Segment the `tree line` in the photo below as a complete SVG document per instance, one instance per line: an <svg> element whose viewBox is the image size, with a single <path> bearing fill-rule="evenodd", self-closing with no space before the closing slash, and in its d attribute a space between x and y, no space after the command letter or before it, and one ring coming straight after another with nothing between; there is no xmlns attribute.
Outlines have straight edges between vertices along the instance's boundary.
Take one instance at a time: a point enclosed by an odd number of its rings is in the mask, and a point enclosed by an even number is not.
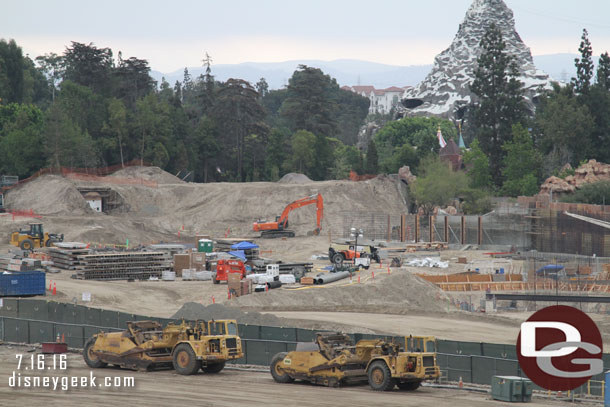
<svg viewBox="0 0 610 407"><path fill-rule="evenodd" d="M300 65L283 90L269 90L264 77L254 85L241 79L215 80L209 56L204 59L205 73L194 79L185 67L183 79L172 85L163 79L159 85L152 79L147 61L136 57L124 58L120 52L115 56L111 48L100 48L92 44L72 42L62 55L51 53L31 60L14 41L0 40L0 173L25 177L45 166L94 168L124 163L136 159L156 165L172 173L191 174L191 179L198 182L221 181L252 181L277 180L285 172L300 171L317 180L347 177L349 170L360 165L362 154L354 145L358 131L368 112L369 100L352 92L342 90L335 80L316 68Z"/></svg>

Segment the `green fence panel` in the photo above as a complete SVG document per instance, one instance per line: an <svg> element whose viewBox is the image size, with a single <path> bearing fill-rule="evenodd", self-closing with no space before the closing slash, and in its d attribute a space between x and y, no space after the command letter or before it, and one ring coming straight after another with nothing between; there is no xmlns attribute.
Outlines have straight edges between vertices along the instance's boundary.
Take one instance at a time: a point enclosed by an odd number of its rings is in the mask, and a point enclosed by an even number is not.
<svg viewBox="0 0 610 407"><path fill-rule="evenodd" d="M59 303L52 301L47 304L48 314L48 321L64 323L74 323L74 318L73 307L71 304ZM68 305L72 306L68 310Z"/></svg>
<svg viewBox="0 0 610 407"><path fill-rule="evenodd" d="M458 344L459 350L459 354L464 355L474 355L481 356L482 354L482 344L477 342L467 342L460 341Z"/></svg>
<svg viewBox="0 0 610 407"><path fill-rule="evenodd" d="M121 328L125 329L127 326L127 322L136 320L134 314L132 314L120 312L118 316L118 327Z"/></svg>
<svg viewBox="0 0 610 407"><path fill-rule="evenodd" d="M18 299L4 298L0 298L0 302L3 304L0 307L0 316L4 316L8 317L17 318L18 316Z"/></svg>
<svg viewBox="0 0 610 407"><path fill-rule="evenodd" d="M87 312L89 308L85 306L70 304L72 305L67 307L68 311L72 313L75 325L76 324L86 324L88 323L87 318Z"/></svg>
<svg viewBox="0 0 610 407"><path fill-rule="evenodd" d="M142 321L154 319L152 317L148 316L140 315L136 314L135 317L135 321Z"/></svg>
<svg viewBox="0 0 610 407"><path fill-rule="evenodd" d="M495 359L495 371L494 375L509 376L523 376L517 360L499 359Z"/></svg>
<svg viewBox="0 0 610 407"><path fill-rule="evenodd" d="M0 317L0 341L4 341L4 318Z"/></svg>
<svg viewBox="0 0 610 407"><path fill-rule="evenodd" d="M495 373L496 369L495 362L496 359L478 356L471 356L472 366L472 378L471 383L491 385L491 377L497 373Z"/></svg>
<svg viewBox="0 0 610 407"><path fill-rule="evenodd" d="M56 337L53 337L54 333L54 323L50 322L29 321L29 339L30 343L56 342Z"/></svg>
<svg viewBox="0 0 610 407"><path fill-rule="evenodd" d="M16 319L4 318L4 340L8 342L22 342L29 343L29 325L27 321L23 320Z"/></svg>
<svg viewBox="0 0 610 407"><path fill-rule="evenodd" d="M247 364L259 365L263 366L267 364L266 347L266 343L258 340L244 340L245 346L245 353Z"/></svg>
<svg viewBox="0 0 610 407"><path fill-rule="evenodd" d="M43 300L26 300L20 299L18 308L19 312L19 318L39 320L48 321L48 316L47 301Z"/></svg>
<svg viewBox="0 0 610 407"><path fill-rule="evenodd" d="M437 345L438 349L436 350L440 353L451 354L458 354L459 352L458 342L454 341L442 340L437 340Z"/></svg>
<svg viewBox="0 0 610 407"><path fill-rule="evenodd" d="M442 360L442 369L447 371L447 380L452 381L459 381L461 376L463 382L472 382L471 365L470 356L454 355L437 355L437 360Z"/></svg>
<svg viewBox="0 0 610 407"><path fill-rule="evenodd" d="M299 342L311 342L315 340L315 337L316 331L307 329L297 328L296 329L296 340Z"/></svg>
<svg viewBox="0 0 610 407"><path fill-rule="evenodd" d="M101 321L101 309L89 308L87 308L85 312L85 324L88 325L98 326L102 326Z"/></svg>
<svg viewBox="0 0 610 407"><path fill-rule="evenodd" d="M83 348L85 339L84 332L84 327L80 325L63 324L57 323L55 326L55 338L59 334L60 338L63 333L65 341L69 347L79 348Z"/></svg>
<svg viewBox="0 0 610 407"><path fill-rule="evenodd" d="M260 326L256 325L239 324L238 327L238 331L240 335L241 338L248 339L259 339L261 338L260 333Z"/></svg>
<svg viewBox="0 0 610 407"><path fill-rule="evenodd" d="M486 343L482 343L483 352L483 356L498 358L509 359L516 359L516 348L514 345L502 344Z"/></svg>
<svg viewBox="0 0 610 407"><path fill-rule="evenodd" d="M260 333L260 339L278 341L287 341L293 342L297 340L296 329L294 328L288 328L265 326L261 326Z"/></svg>
<svg viewBox="0 0 610 407"><path fill-rule="evenodd" d="M100 326L105 327L111 327L115 328L119 327L119 312L115 311L103 310L101 310L100 315Z"/></svg>
<svg viewBox="0 0 610 407"><path fill-rule="evenodd" d="M99 327L93 326L84 325L83 328L84 339L84 343L85 343L94 335L100 332L110 332L107 328L103 327Z"/></svg>

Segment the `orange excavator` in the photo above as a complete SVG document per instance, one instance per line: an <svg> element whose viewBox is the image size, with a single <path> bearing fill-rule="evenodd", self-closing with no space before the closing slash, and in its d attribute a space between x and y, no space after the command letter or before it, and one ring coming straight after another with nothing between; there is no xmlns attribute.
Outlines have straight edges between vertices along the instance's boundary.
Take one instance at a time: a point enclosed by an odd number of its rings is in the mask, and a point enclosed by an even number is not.
<svg viewBox="0 0 610 407"><path fill-rule="evenodd" d="M277 216L275 221L269 222L263 220L259 220L253 223L253 231L261 231L261 238L267 238L290 237L295 237L295 232L287 229L288 227L288 216L292 210L311 204L316 204L316 217L317 221L316 228L313 232L314 235L319 235L321 228L321 223L323 216L323 200L322 195L318 193L295 201L287 205L280 216Z"/></svg>

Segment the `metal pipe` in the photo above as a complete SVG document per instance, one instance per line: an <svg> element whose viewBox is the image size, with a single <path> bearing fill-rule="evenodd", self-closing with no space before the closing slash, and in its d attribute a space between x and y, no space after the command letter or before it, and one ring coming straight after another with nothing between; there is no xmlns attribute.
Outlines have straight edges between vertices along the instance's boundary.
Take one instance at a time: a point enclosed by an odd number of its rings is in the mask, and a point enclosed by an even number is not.
<svg viewBox="0 0 610 407"><path fill-rule="evenodd" d="M343 272L327 273L322 273L317 276L314 279L314 284L326 284L343 279L349 277L351 273L348 271L341 271Z"/></svg>

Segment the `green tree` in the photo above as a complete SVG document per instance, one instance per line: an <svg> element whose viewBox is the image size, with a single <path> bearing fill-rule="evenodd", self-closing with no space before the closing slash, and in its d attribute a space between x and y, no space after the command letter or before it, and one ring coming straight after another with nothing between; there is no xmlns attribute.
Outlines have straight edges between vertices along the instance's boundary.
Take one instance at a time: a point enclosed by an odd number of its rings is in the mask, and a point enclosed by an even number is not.
<svg viewBox="0 0 610 407"><path fill-rule="evenodd" d="M273 181L279 180L280 170L284 167L284 163L290 155L290 133L288 129L284 128L273 128L270 133L265 153L265 169L268 180Z"/></svg>
<svg viewBox="0 0 610 407"><path fill-rule="evenodd" d="M555 84L552 92L547 93L539 98L539 103L536 114L535 123L538 144L541 151L545 156L545 175L548 176L568 162L576 166L586 157L591 147L591 135L594 129L594 120L587 106L582 104L574 94L572 84L564 87Z"/></svg>
<svg viewBox="0 0 610 407"><path fill-rule="evenodd" d="M288 119L292 130L306 130L325 137L334 137L337 132L337 124L334 114L337 107L336 101L332 97L333 87L339 88L336 81L323 73L320 69L300 65L289 81L287 96L281 107L281 114Z"/></svg>
<svg viewBox="0 0 610 407"><path fill-rule="evenodd" d="M366 162L365 173L370 174L378 174L379 170L379 166L378 164L379 160L376 146L375 142L372 138L368 144L367 152L366 157Z"/></svg>
<svg viewBox="0 0 610 407"><path fill-rule="evenodd" d="M169 137L171 133L171 120L169 114L170 110L168 104L160 102L156 94L152 93L137 101L133 125L132 133L134 137L130 137L129 149L133 152L133 156L140 157L141 161L147 161L152 162L156 165L166 163L165 156L167 153L167 146L169 143ZM159 145L163 145L163 150Z"/></svg>
<svg viewBox="0 0 610 407"><path fill-rule="evenodd" d="M409 166L412 171L416 171L420 158L417 150L408 143L405 143L401 146L395 147L391 156L385 159L380 166L383 172L391 174L397 173L400 168L404 166Z"/></svg>
<svg viewBox="0 0 610 407"><path fill-rule="evenodd" d="M126 106L135 107L136 101L154 90L155 86L155 82L150 75L150 68L146 60L133 57L123 60L119 52L119 59L117 67L112 72L115 82L114 95L125 102Z"/></svg>
<svg viewBox="0 0 610 407"><path fill-rule="evenodd" d="M410 186L410 190L416 201L417 205L423 209L425 214L428 215L432 213L435 206L445 206L453 203L453 201L459 197L460 193L468 189L468 179L465 173L461 171L453 171L447 163L440 160L439 156L430 155L423 159L418 170L418 177Z"/></svg>
<svg viewBox="0 0 610 407"><path fill-rule="evenodd" d="M217 93L216 103L213 110L213 116L222 134L226 137L224 141L226 146L230 146L235 152L236 163L235 174L239 181L245 181L244 160L245 138L251 134L257 134L264 137L268 134L268 126L264 123L265 113L264 109L259 102L256 90L246 81L238 79L229 79L226 83Z"/></svg>
<svg viewBox="0 0 610 407"><path fill-rule="evenodd" d="M338 147L335 150L335 158L334 177L337 179L347 179L352 170L358 173L363 172L361 171L360 152L355 146L350 146L340 143Z"/></svg>
<svg viewBox="0 0 610 407"><path fill-rule="evenodd" d="M269 86L267 82L264 77L261 77L259 81L256 84L256 89L261 99L265 97L269 92Z"/></svg>
<svg viewBox="0 0 610 407"><path fill-rule="evenodd" d="M42 56L37 57L36 60L41 68L42 71L46 77L48 82L48 85L51 89L52 101L56 100L55 99L55 94L59 83L64 71L63 66L63 57L58 55L54 53L50 53Z"/></svg>
<svg viewBox="0 0 610 407"><path fill-rule="evenodd" d="M291 141L292 155L290 169L297 172L308 174L315 164L314 158L315 152L316 136L312 133L306 130L299 130L293 134Z"/></svg>
<svg viewBox="0 0 610 407"><path fill-rule="evenodd" d="M124 140L128 134L127 117L127 111L122 101L118 99L114 98L109 101L108 108L108 115L107 122L104 124L103 129L110 137L116 137L116 145L118 145L121 166L124 166L124 159L123 148Z"/></svg>
<svg viewBox="0 0 610 407"><path fill-rule="evenodd" d="M525 195L530 196L536 194L539 189L539 180L541 172L542 155L535 149L532 138L527 130L520 124L513 126L513 139L501 146L506 153L504 160L504 167L502 170L505 180L502 189L502 193L506 195L513 196Z"/></svg>
<svg viewBox="0 0 610 407"><path fill-rule="evenodd" d="M64 80L70 80L77 84L91 88L94 92L104 95L110 95L112 91L112 83L111 78L113 66L113 56L111 48L96 48L93 43L85 44L72 41L72 45L66 49L63 57L64 61Z"/></svg>
<svg viewBox="0 0 610 407"><path fill-rule="evenodd" d="M467 174L469 178L471 187L475 189L488 189L492 186L492 181L490 172L489 159L481 149L477 140L474 140L470 146L470 150L464 153L463 160L467 170Z"/></svg>
<svg viewBox="0 0 610 407"><path fill-rule="evenodd" d="M204 115L200 120L196 130L196 144L199 157L202 161L201 166L203 177L202 176L203 182L209 182L209 171L212 159L221 151L221 147L217 140L216 127L212 119Z"/></svg>
<svg viewBox="0 0 610 407"><path fill-rule="evenodd" d="M610 57L607 51L600 56L598 64L597 77L597 84L603 89L610 92Z"/></svg>
<svg viewBox="0 0 610 407"><path fill-rule="evenodd" d="M592 58L592 47L588 37L588 33L586 29L583 29L579 51L581 57L575 59L575 65L577 70L577 74L576 78L572 78L572 83L577 94L586 94L588 93L591 81L594 71L594 64Z"/></svg>
<svg viewBox="0 0 610 407"><path fill-rule="evenodd" d="M513 125L524 121L526 116L523 95L522 83L518 80L519 74L518 69L513 57L506 52L506 46L499 28L492 24L486 31L480 43L482 50L481 54L477 60L477 68L475 72L475 77L470 87L478 103L474 109L474 123L478 130L477 136L481 149L489 158L492 178L496 186L501 186L502 182L501 167L504 155L502 145L511 139L512 133L511 129Z"/></svg>
<svg viewBox="0 0 610 407"><path fill-rule="evenodd" d="M40 109L32 105L11 103L7 105L0 105L0 173L26 177L44 166L45 156L42 146L42 137L44 128L43 115Z"/></svg>
<svg viewBox="0 0 610 407"><path fill-rule="evenodd" d="M610 200L610 181L597 181L599 182L590 183L582 185L579 189L572 193L564 196L560 199L562 202L579 203L599 205L607 205Z"/></svg>
<svg viewBox="0 0 610 407"><path fill-rule="evenodd" d="M23 101L24 83L24 60L21 48L16 43L14 40L6 41L0 38L0 103L20 103Z"/></svg>

